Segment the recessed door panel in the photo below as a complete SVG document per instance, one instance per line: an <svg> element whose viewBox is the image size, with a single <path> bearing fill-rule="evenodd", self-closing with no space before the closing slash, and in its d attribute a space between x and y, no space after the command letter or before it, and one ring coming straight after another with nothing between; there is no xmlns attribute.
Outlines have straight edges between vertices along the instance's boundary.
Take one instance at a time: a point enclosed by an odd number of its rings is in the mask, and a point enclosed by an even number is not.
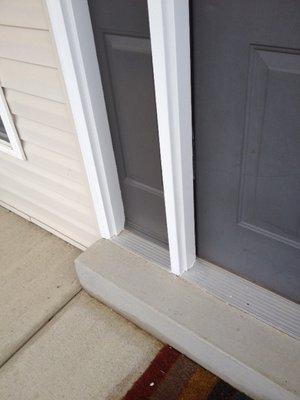
<svg viewBox="0 0 300 400"><path fill-rule="evenodd" d="M243 162L241 173L240 210L239 224L247 229L251 229L261 234L295 247L300 248L299 224L300 194L300 120L299 116L300 96L300 51L262 46L251 46L250 72L248 82L248 102L247 106Z"/></svg>
<svg viewBox="0 0 300 400"><path fill-rule="evenodd" d="M197 255L295 301L300 302L300 23L300 3L292 0L231 0L224 2L209 0L193 0L192 4L193 106L195 133L197 244Z"/></svg>

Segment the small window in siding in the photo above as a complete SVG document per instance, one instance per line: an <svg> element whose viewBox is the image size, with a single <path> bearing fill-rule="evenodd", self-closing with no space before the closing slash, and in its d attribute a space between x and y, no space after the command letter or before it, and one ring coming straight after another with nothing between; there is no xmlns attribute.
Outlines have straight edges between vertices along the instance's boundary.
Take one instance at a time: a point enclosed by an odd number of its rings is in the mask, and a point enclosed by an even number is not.
<svg viewBox="0 0 300 400"><path fill-rule="evenodd" d="M2 87L0 87L0 151L7 153L13 156L22 159L26 159L23 151L21 142L18 135L16 128L14 124L13 118L10 112Z"/></svg>
<svg viewBox="0 0 300 400"><path fill-rule="evenodd" d="M8 142L9 142L8 136L6 132L6 130L1 117L0 118L0 139L5 141Z"/></svg>

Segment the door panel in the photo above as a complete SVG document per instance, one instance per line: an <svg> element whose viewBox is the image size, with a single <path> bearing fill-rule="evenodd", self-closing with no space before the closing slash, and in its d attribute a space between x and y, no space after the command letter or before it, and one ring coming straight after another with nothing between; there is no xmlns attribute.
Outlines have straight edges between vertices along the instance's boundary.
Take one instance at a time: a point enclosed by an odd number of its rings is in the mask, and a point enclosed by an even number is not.
<svg viewBox="0 0 300 400"><path fill-rule="evenodd" d="M192 5L193 103L195 133L197 244L197 255L240 275L295 301L300 302L300 23L300 3L293 0L230 0L223 2L212 0L193 0Z"/></svg>
<svg viewBox="0 0 300 400"><path fill-rule="evenodd" d="M248 109L246 113L247 123L245 132L244 157L244 169L241 175L240 209L239 224L244 227L266 235L300 249L299 236L299 219L295 213L300 207L300 117L300 52L284 49L254 46L251 50L250 75L248 82Z"/></svg>
<svg viewBox="0 0 300 400"><path fill-rule="evenodd" d="M124 205L127 226L162 242L167 243L167 235L158 135L151 51L147 10L147 2L138 0L89 0L89 4L94 34L112 137Z"/></svg>

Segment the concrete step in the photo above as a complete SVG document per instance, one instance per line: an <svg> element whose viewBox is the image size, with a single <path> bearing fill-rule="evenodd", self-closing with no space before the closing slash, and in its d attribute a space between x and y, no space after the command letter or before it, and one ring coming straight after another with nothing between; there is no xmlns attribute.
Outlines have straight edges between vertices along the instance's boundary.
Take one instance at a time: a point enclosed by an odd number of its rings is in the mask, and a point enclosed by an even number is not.
<svg viewBox="0 0 300 400"><path fill-rule="evenodd" d="M254 399L267 400L300 400L300 342L257 319L253 316L236 308L209 294L202 287L173 274L118 244L108 240L102 239L95 243L78 257L75 262L76 270L83 288L88 292L164 342L169 344L247 395Z"/></svg>

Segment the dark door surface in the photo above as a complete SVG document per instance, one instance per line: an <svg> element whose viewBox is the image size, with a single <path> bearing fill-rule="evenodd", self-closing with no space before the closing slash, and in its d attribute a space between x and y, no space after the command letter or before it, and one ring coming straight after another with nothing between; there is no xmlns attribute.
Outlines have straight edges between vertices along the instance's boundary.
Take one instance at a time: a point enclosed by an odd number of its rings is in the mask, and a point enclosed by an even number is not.
<svg viewBox="0 0 300 400"><path fill-rule="evenodd" d="M105 98L124 206L127 227L136 230L162 242L167 242L167 234L159 146L155 99L150 38L148 17L146 0L89 0L89 6Z"/></svg>
<svg viewBox="0 0 300 400"><path fill-rule="evenodd" d="M300 0L193 0L191 4L192 28L193 105L195 138L197 242L197 255L295 301L300 302Z"/></svg>

